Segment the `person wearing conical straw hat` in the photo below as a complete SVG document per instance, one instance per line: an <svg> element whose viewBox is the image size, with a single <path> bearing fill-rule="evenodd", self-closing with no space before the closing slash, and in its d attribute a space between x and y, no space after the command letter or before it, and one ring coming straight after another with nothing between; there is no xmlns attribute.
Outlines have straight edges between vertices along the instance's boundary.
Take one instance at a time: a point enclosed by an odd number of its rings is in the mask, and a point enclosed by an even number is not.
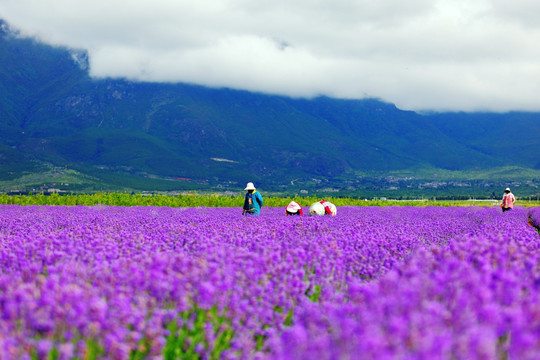
<svg viewBox="0 0 540 360"><path fill-rule="evenodd" d="M246 192L242 215L260 215L260 210L263 205L263 200L262 195L258 192L256 190L253 183L249 182L244 190L248 191Z"/></svg>
<svg viewBox="0 0 540 360"><path fill-rule="evenodd" d="M507 211L512 210L515 202L515 197L512 193L510 189L511 188L506 188L502 200L501 207L503 212Z"/></svg>

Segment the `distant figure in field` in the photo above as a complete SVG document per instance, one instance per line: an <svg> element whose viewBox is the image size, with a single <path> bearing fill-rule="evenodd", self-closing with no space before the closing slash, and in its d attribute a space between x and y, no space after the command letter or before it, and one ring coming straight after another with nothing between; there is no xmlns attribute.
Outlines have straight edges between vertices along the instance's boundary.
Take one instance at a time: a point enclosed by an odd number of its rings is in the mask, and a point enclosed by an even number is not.
<svg viewBox="0 0 540 360"><path fill-rule="evenodd" d="M336 216L337 214L337 209L335 205L330 202L325 200L321 200L321 201L315 203L310 206L309 212L310 216L315 215L327 215Z"/></svg>
<svg viewBox="0 0 540 360"><path fill-rule="evenodd" d="M512 210L515 202L515 198L510 189L511 188L506 188L503 196L502 201L501 207L503 212L510 210Z"/></svg>
<svg viewBox="0 0 540 360"><path fill-rule="evenodd" d="M249 182L244 190L248 190L246 194L243 208L242 215L260 215L260 210L263 205L263 200L262 195L258 192L256 190L253 183Z"/></svg>
<svg viewBox="0 0 540 360"><path fill-rule="evenodd" d="M287 205L286 210L286 215L299 215L303 216L304 214L302 208L300 204L294 201L292 201Z"/></svg>

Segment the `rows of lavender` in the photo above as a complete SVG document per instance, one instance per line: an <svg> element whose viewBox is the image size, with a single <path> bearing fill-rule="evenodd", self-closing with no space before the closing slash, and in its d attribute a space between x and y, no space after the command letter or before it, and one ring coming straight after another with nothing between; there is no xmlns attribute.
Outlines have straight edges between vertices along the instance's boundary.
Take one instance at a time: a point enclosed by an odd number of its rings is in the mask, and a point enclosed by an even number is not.
<svg viewBox="0 0 540 360"><path fill-rule="evenodd" d="M503 214L495 208L390 207L370 208L341 207L337 217L285 217L282 209L265 208L260 217L242 217L232 208L83 207L11 206L0 206L0 352L5 359L70 359L74 358L141 359L217 358L320 359L383 358L408 359L414 358L527 359L540 354L540 235L527 223L538 210L517 209Z"/></svg>
<svg viewBox="0 0 540 360"><path fill-rule="evenodd" d="M531 208L528 212L529 223L533 226L540 230L540 207L536 207L538 208Z"/></svg>

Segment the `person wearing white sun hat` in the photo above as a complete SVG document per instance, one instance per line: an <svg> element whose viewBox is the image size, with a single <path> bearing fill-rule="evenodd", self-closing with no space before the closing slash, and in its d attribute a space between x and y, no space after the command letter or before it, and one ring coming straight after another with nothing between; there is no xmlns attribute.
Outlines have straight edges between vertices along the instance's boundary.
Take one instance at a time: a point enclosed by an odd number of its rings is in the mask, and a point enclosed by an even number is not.
<svg viewBox="0 0 540 360"><path fill-rule="evenodd" d="M311 205L309 210L309 214L310 216L317 215L327 215L336 216L337 212L337 210L336 206L328 201L324 200L321 200Z"/></svg>
<svg viewBox="0 0 540 360"><path fill-rule="evenodd" d="M242 215L260 215L260 210L263 205L263 200L262 195L258 192L256 190L253 183L249 182L244 190L248 191L246 192Z"/></svg>
<svg viewBox="0 0 540 360"><path fill-rule="evenodd" d="M503 212L510 210L512 210L514 205L515 199L515 197L511 192L510 188L506 188L502 200L501 207Z"/></svg>
<svg viewBox="0 0 540 360"><path fill-rule="evenodd" d="M292 201L287 205L285 214L288 215L298 215L302 216L304 215L303 210L301 206L298 202L294 201Z"/></svg>

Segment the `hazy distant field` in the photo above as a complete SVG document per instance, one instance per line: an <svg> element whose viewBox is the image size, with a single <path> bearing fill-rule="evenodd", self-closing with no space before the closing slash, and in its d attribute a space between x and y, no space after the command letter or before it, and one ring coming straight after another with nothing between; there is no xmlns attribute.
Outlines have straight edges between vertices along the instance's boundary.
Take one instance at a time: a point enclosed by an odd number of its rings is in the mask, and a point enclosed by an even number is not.
<svg viewBox="0 0 540 360"><path fill-rule="evenodd" d="M231 196L215 195L179 195L175 196L159 195L153 195L145 196L141 194L113 193L98 193L86 195L60 195L56 194L48 195L41 194L31 195L12 195L0 194L0 204L37 205L94 205L98 204L114 206L157 206L180 207L196 207L200 206L211 207L242 207L244 199L242 195ZM436 200L372 200L357 198L331 197L324 197L337 206L465 206L498 206L501 200L462 200L458 201ZM292 199L298 202L303 206L308 206L322 198L315 197L296 197L292 198L282 197L268 197L263 194L266 207L285 207ZM528 207L540 206L540 201L522 199L518 198L517 205Z"/></svg>

